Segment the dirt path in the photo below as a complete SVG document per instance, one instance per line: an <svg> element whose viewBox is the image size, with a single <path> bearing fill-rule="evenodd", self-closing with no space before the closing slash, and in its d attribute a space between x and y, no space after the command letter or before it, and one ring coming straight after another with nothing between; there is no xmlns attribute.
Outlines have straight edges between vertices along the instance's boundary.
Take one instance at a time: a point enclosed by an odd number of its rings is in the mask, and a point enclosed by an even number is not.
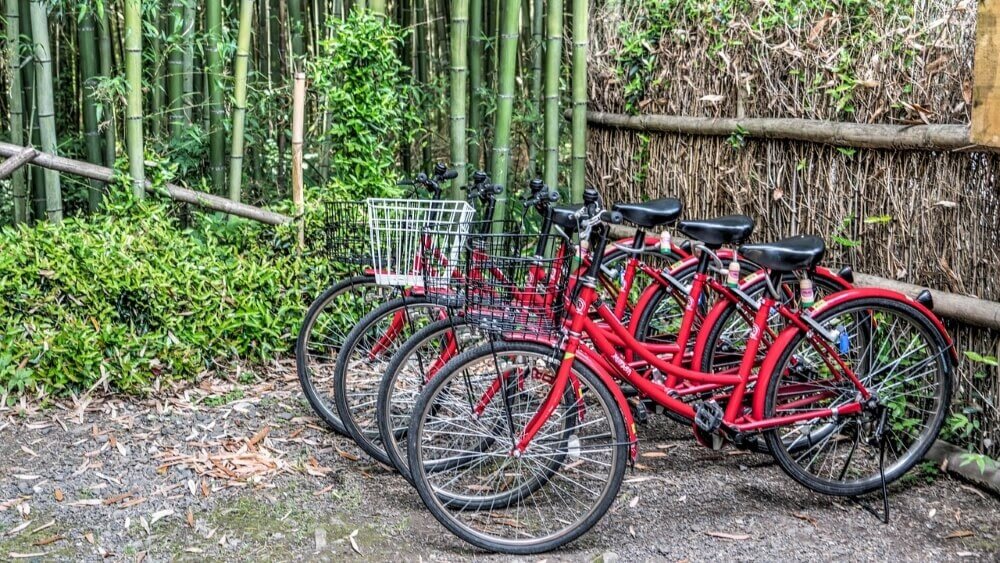
<svg viewBox="0 0 1000 563"><path fill-rule="evenodd" d="M233 382L209 381L162 401L83 400L38 410L24 404L12 408L0 407L0 558L83 560L264 560L457 560L486 557L454 539L425 512L418 497L401 478L369 463L348 441L322 429L301 398L290 365L277 365L264 381L236 373ZM610 513L588 535L546 559L588 561L595 559L684 560L997 560L1000 556L1000 501L925 466L892 489L892 522L886 526L856 504L810 494L787 478L767 457L730 450L715 452L696 447L685 430L661 420L640 429L642 457Z"/></svg>

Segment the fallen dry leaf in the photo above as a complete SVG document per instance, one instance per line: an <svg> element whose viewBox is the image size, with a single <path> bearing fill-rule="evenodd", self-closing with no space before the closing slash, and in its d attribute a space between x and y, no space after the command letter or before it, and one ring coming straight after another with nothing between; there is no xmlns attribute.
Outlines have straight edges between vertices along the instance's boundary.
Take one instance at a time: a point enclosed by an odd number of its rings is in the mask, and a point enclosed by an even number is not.
<svg viewBox="0 0 1000 563"><path fill-rule="evenodd" d="M173 509L163 509L165 510L158 511L150 515L149 525L151 526L161 519L168 517L176 513Z"/></svg>
<svg viewBox="0 0 1000 563"><path fill-rule="evenodd" d="M735 534L731 533L710 531L706 531L705 534L709 536L724 539L735 540L740 541L749 539L751 535L743 534Z"/></svg>
<svg viewBox="0 0 1000 563"><path fill-rule="evenodd" d="M363 554L358 545L356 539L355 539L359 532L356 528L349 536L348 538L350 542L351 546L354 551L360 555L364 555Z"/></svg>
<svg viewBox="0 0 1000 563"><path fill-rule="evenodd" d="M31 553L25 553L9 552L7 556L11 559L34 559L46 557L48 554L47 552Z"/></svg>
<svg viewBox="0 0 1000 563"><path fill-rule="evenodd" d="M32 545L36 547L48 545L65 539L65 537L61 535L55 535L33 542Z"/></svg>
<svg viewBox="0 0 1000 563"><path fill-rule="evenodd" d="M54 497L57 502L63 502L64 498L64 495L61 489L55 489L54 493Z"/></svg>
<svg viewBox="0 0 1000 563"><path fill-rule="evenodd" d="M342 457L351 461L358 461L360 458L357 456L348 452L341 450L338 447L337 453Z"/></svg>
<svg viewBox="0 0 1000 563"><path fill-rule="evenodd" d="M266 437L267 437L271 430L270 426L265 426L249 440L248 445L252 447L255 446L260 442Z"/></svg>
<svg viewBox="0 0 1000 563"><path fill-rule="evenodd" d="M89 532L84 534L84 539L89 543L92 545L96 542L92 533Z"/></svg>
<svg viewBox="0 0 1000 563"><path fill-rule="evenodd" d="M792 513L793 516L799 519L807 522L813 526L817 526L817 519L811 516L801 513Z"/></svg>
<svg viewBox="0 0 1000 563"><path fill-rule="evenodd" d="M195 526L193 511L191 508L188 508L186 516L186 520L189 527L194 528Z"/></svg>
<svg viewBox="0 0 1000 563"><path fill-rule="evenodd" d="M31 525L32 521L30 520L16 526L5 533L6 536L12 536L17 534L25 529Z"/></svg>
<svg viewBox="0 0 1000 563"><path fill-rule="evenodd" d="M629 508L634 508L638 505L639 501L639 496L635 496L629 503Z"/></svg>
<svg viewBox="0 0 1000 563"><path fill-rule="evenodd" d="M974 536L974 532L970 530L959 530L952 532L944 537L944 539L956 539Z"/></svg>

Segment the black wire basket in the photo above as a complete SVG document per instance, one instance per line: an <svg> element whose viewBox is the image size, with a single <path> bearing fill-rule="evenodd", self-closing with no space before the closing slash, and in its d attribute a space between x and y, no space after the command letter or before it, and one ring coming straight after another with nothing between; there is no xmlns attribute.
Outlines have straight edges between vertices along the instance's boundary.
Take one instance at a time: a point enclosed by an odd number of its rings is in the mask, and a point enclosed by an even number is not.
<svg viewBox="0 0 1000 563"><path fill-rule="evenodd" d="M372 262L367 205L365 201L335 201L326 203L326 215L324 227L325 247L327 256L332 262L358 266L372 266Z"/></svg>
<svg viewBox="0 0 1000 563"><path fill-rule="evenodd" d="M461 303L465 317L470 323L492 334L526 333L535 335L556 333L561 329L565 308L565 297L573 261L572 247L554 236L540 241L538 235L485 233L475 236L470 236L460 288Z"/></svg>
<svg viewBox="0 0 1000 563"><path fill-rule="evenodd" d="M469 222L469 228L457 239L452 231L428 228L423 231L426 243L422 250L421 267L425 295L428 300L439 305L452 308L464 308L466 273L470 266L489 268L488 256L482 251L483 241L487 237L494 238L498 241L506 241L507 247L502 249L507 256L515 251L514 245L518 244L521 227L521 221L508 219L501 221L474 220Z"/></svg>

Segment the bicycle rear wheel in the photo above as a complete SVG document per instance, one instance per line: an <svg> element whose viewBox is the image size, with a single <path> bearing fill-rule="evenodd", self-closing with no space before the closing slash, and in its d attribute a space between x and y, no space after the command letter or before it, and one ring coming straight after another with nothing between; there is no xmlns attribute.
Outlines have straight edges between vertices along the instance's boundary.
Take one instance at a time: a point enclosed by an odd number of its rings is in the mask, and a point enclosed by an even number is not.
<svg viewBox="0 0 1000 563"><path fill-rule="evenodd" d="M549 395L563 355L557 350L537 344L511 342L480 346L453 359L419 396L410 424L408 455L413 483L430 511L444 526L464 540L483 549L510 554L533 554L557 548L584 534L605 514L616 496L623 479L629 446L624 420L612 394L596 375L577 361L572 368L573 379L553 413L524 452L516 456L512 454L515 441Z"/></svg>
<svg viewBox="0 0 1000 563"><path fill-rule="evenodd" d="M948 350L928 319L905 302L879 298L861 298L847 301L817 315L816 320L827 330L840 332L839 355L875 399L860 414L820 417L770 430L764 434L772 454L783 469L798 482L815 491L829 495L856 496L880 489L883 473L887 484L899 478L923 458L940 431L950 402L952 371ZM783 349L774 352L781 354L767 387L765 417L792 415L820 408L842 407L858 401L857 387L831 373L829 357L812 345L807 335L801 332ZM879 426L885 428L879 441Z"/></svg>
<svg viewBox="0 0 1000 563"><path fill-rule="evenodd" d="M328 289L313 302L305 318L296 342L296 369L304 394L313 409L327 425L340 434L347 435L336 409L334 394L334 370L339 352L352 328L367 314L381 304L399 294L399 289L375 285L374 276L362 275L342 280Z"/></svg>

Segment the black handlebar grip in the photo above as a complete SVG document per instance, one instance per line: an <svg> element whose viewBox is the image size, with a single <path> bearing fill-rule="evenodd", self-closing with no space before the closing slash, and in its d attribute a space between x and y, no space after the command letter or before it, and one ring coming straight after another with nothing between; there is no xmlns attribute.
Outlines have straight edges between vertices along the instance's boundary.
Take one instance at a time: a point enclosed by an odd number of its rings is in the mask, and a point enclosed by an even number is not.
<svg viewBox="0 0 1000 563"><path fill-rule="evenodd" d="M621 213L616 211L604 211L601 216L601 220L606 223L615 224L621 224L623 221L623 217Z"/></svg>
<svg viewBox="0 0 1000 563"><path fill-rule="evenodd" d="M472 176L473 182L477 185L483 184L489 179L487 174L483 171L475 171Z"/></svg>
<svg viewBox="0 0 1000 563"><path fill-rule="evenodd" d="M443 163L439 162L435 164L433 171L436 176L441 176L445 174L448 170L447 166Z"/></svg>
<svg viewBox="0 0 1000 563"><path fill-rule="evenodd" d="M589 206L598 202L600 197L596 189L592 187L586 187L583 194L583 203Z"/></svg>
<svg viewBox="0 0 1000 563"><path fill-rule="evenodd" d="M529 181L529 188L532 194L536 194L545 188L544 182L540 179L536 178Z"/></svg>
<svg viewBox="0 0 1000 563"><path fill-rule="evenodd" d="M424 184L428 182L428 175L422 172L417 175L415 180L419 183Z"/></svg>
<svg viewBox="0 0 1000 563"><path fill-rule="evenodd" d="M494 184L491 189L492 189L492 193L495 195L499 195L503 193L504 192L504 188L503 186L498 184Z"/></svg>
<svg viewBox="0 0 1000 563"><path fill-rule="evenodd" d="M457 178L458 174L457 170L448 170L440 176L442 180L452 180L456 178Z"/></svg>
<svg viewBox="0 0 1000 563"><path fill-rule="evenodd" d="M561 197L558 191L551 191L547 196L547 197L550 202L555 203L559 201Z"/></svg>

